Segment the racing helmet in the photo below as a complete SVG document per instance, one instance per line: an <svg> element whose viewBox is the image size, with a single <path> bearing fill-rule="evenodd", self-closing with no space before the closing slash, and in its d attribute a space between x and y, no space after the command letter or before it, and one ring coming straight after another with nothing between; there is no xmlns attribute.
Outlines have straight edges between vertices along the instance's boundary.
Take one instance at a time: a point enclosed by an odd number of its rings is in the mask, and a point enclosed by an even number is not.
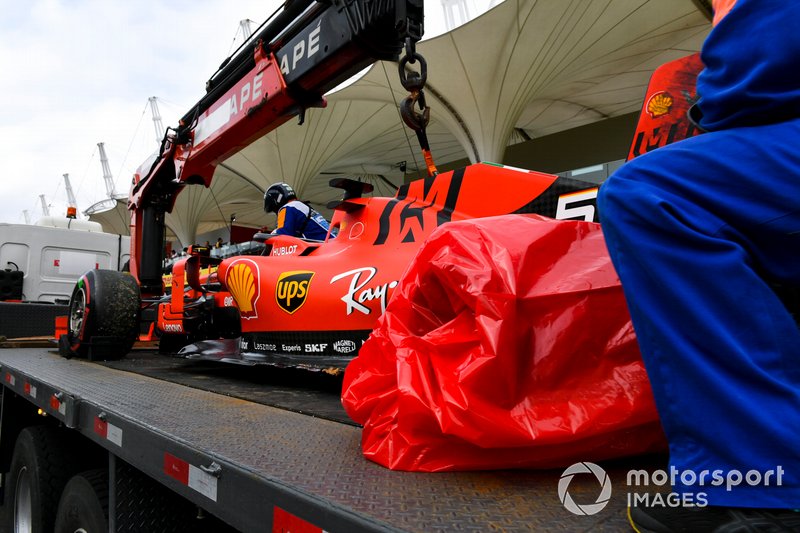
<svg viewBox="0 0 800 533"><path fill-rule="evenodd" d="M266 213L277 213L280 208L290 201L296 198L296 193L290 185L284 182L279 182L271 185L266 191L264 197L264 209Z"/></svg>

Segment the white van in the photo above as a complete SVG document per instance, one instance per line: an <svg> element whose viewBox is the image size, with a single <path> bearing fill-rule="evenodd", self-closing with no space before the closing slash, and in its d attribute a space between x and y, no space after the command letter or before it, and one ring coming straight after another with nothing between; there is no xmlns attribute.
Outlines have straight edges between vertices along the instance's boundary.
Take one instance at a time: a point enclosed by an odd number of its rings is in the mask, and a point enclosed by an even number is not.
<svg viewBox="0 0 800 533"><path fill-rule="evenodd" d="M102 226L95 222L67 218L45 217L34 225L10 224L0 223L0 269L3 273L2 280L6 286L0 288L0 299L64 304L68 302L77 279L87 271L96 268L102 269L121 270L129 259L130 251L130 237L102 232ZM18 293L18 287L8 295L12 283L18 283L19 274L11 275L17 271L23 272L21 297L14 298Z"/></svg>

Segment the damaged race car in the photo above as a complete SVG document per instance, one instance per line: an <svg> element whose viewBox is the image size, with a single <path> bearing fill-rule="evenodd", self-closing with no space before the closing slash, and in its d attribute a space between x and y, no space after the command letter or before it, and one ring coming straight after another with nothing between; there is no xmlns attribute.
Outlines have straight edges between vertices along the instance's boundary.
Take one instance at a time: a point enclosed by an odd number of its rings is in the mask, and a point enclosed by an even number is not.
<svg viewBox="0 0 800 533"><path fill-rule="evenodd" d="M406 269L426 238L439 226L454 221L513 213L534 213L555 218L595 219L596 184L494 164L478 164L403 185L394 197L362 197L371 190L371 184L345 179L332 180L333 186L345 189L344 198L335 204L329 236L323 243L285 235L257 234L253 237L266 245L261 255L236 256L222 260L211 258L207 247L191 247L189 255L173 263L170 293L155 299L140 298L133 276L107 271L91 271L84 275L75 290L70 310L69 350L96 358L121 357L130 349L142 325L158 332L162 352L177 351L179 356L248 364L265 363L322 368L343 368L355 356L381 316ZM497 190L514 191L487 200L485 194L487 181ZM217 270L201 282L201 269L216 264ZM150 314L151 321L140 320Z"/></svg>
<svg viewBox="0 0 800 533"><path fill-rule="evenodd" d="M241 335L233 349L221 350L218 343L196 343L181 350L183 356L221 357L248 362L284 363L343 368L356 354L375 326L409 264L428 235L439 226L452 221L512 213L537 213L552 217L575 214L593 215L597 187L591 184L545 174L487 164L479 164L401 186L394 198L362 197L372 186L352 180L335 179L333 185L346 189L343 201L336 204L328 238L325 242L313 242L285 235L255 236L264 239L266 247L262 256L235 257L221 261L217 272L218 280L226 291L214 297L225 306L235 305L240 317ZM197 284L193 270L200 261L189 258L186 278L194 291L199 294L204 288ZM499 189L515 192L485 201L485 185L489 181ZM173 287L182 285L181 273L173 276Z"/></svg>

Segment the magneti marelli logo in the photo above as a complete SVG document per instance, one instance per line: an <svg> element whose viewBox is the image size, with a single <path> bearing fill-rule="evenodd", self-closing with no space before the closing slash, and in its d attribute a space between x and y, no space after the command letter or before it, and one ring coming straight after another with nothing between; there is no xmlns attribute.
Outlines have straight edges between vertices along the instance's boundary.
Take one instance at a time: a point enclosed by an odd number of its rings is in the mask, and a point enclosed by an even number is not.
<svg viewBox="0 0 800 533"><path fill-rule="evenodd" d="M588 462L582 462L571 465L563 472L558 485L558 494L561 502L567 510L576 515L582 515L584 516L593 515L603 510L610 500L612 491L611 481L604 469L594 463ZM593 474L600 484L601 489L595 503L581 505L576 503L573 499L568 490L573 477L578 474Z"/></svg>

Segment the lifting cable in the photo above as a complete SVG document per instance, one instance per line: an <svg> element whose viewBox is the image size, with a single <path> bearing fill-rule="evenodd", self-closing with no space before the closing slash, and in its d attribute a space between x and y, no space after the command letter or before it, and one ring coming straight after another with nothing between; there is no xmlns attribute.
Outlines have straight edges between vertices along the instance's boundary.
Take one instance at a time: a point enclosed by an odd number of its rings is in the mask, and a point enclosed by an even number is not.
<svg viewBox="0 0 800 533"><path fill-rule="evenodd" d="M387 86L394 102L395 107L398 111L400 115L400 105L397 101L394 91L392 89L388 74L386 71L385 63L381 62L381 65L383 69L386 80ZM419 167L416 154L412 146L406 129L401 127L405 137L406 143L408 147L411 157L414 163L414 166L418 171ZM402 114L401 119L402 121Z"/></svg>

